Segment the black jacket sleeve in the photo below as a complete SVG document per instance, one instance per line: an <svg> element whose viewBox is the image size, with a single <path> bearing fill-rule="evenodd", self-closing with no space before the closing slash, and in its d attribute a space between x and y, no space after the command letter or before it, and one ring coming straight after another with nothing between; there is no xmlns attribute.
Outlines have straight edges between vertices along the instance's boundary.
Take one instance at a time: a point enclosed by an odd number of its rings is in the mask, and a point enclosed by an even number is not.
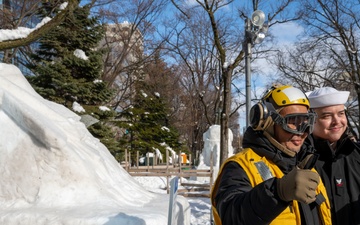
<svg viewBox="0 0 360 225"><path fill-rule="evenodd" d="M279 199L276 192L276 186L277 178L272 178L267 180L253 188L244 170L240 166L240 165L234 162L229 162L224 166L220 182L215 197L216 207L223 225L244 225L257 224L255 225L269 224L274 219L287 207L289 207L289 203Z"/></svg>

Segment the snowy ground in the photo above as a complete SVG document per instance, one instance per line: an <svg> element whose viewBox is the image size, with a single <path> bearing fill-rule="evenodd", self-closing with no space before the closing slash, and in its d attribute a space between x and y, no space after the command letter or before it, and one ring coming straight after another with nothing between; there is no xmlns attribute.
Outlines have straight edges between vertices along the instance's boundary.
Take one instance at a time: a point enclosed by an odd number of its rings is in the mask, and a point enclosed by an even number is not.
<svg viewBox="0 0 360 225"><path fill-rule="evenodd" d="M1 176L0 189L0 225L34 224L39 225L59 224L66 225L116 225L120 224L135 225L166 225L168 221L169 198L168 194L151 193L130 176L119 164L102 143L91 135L78 115L63 106L44 99L36 93L18 68L13 65L0 63L0 172ZM190 225L190 207L185 198L177 197L174 212L174 224L181 225Z"/></svg>
<svg viewBox="0 0 360 225"><path fill-rule="evenodd" d="M210 211L211 207L210 198L198 197L189 197L185 198L187 199L190 205L191 209L191 225L210 225ZM159 193L166 193L166 177L134 177L134 179L140 183L142 185L148 190L152 192ZM183 188L180 185L179 189Z"/></svg>
<svg viewBox="0 0 360 225"><path fill-rule="evenodd" d="M81 117L63 106L44 99L36 93L17 67L9 64L0 63L0 128L0 172L2 181L0 183L0 225L32 224L41 225L57 224L70 225L116 225L120 224L135 225L166 225L168 221L169 196L166 192L166 178L152 177L131 177L120 165L101 142L92 136L81 121ZM210 200L206 198L185 198L178 195L173 213L174 219L172 224L181 225L205 225L210 224ZM203 152L218 148L218 132L213 132L205 141L211 141L212 145ZM209 157L204 157L201 161L204 167Z"/></svg>

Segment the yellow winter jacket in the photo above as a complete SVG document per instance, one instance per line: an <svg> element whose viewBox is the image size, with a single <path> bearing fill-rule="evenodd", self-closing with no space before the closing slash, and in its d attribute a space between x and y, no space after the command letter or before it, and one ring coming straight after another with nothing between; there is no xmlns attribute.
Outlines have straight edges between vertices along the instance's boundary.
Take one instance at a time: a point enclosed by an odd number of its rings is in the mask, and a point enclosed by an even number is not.
<svg viewBox="0 0 360 225"><path fill-rule="evenodd" d="M216 225L222 225L221 221L216 209L215 196L217 191L223 168L225 164L231 161L238 163L242 167L246 173L251 183L252 187L256 186L264 181L259 171L256 166L256 162L263 161L262 165L266 165L270 171L273 177L280 178L284 176L283 172L273 163L265 158L258 155L251 149L247 148L241 152L227 159L225 163L220 167L219 174L216 180L211 193L212 212L214 219ZM288 207L277 217L269 224L273 225L300 225L301 223L300 213L298 203L297 201L292 201L292 208ZM316 190L317 195L321 193L324 196L325 200L319 207L319 214L323 225L331 225L331 220L330 205L329 200L327 196L325 187L320 179L320 182ZM314 169L311 170L315 171Z"/></svg>

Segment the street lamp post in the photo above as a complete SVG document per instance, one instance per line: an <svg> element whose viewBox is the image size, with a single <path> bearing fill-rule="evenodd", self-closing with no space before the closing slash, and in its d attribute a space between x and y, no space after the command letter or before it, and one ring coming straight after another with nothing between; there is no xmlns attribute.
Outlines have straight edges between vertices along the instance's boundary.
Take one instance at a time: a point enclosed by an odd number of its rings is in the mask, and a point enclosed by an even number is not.
<svg viewBox="0 0 360 225"><path fill-rule="evenodd" d="M250 30L251 32L251 23L248 17L245 21L245 41L244 45L245 55L245 67L246 95L246 129L249 125L249 119L251 104L251 63L252 53L251 55L252 44L249 35Z"/></svg>
<svg viewBox="0 0 360 225"><path fill-rule="evenodd" d="M261 10L257 10L252 13L251 20L248 17L245 21L245 39L243 43L243 47L245 51L245 65L246 87L246 127L248 127L250 118L249 118L251 106L251 70L252 46L255 44L261 43L265 37L268 28L268 24L264 24L265 20L265 14Z"/></svg>

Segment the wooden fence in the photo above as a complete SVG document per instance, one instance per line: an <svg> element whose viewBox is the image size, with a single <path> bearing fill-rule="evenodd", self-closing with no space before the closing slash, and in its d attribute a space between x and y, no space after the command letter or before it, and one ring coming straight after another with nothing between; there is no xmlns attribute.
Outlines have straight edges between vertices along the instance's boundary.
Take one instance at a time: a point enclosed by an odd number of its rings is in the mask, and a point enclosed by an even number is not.
<svg viewBox="0 0 360 225"><path fill-rule="evenodd" d="M213 174L212 153L210 161L211 161L210 169L194 169L191 160L191 154L189 157L189 163L185 162L182 162L182 158L180 153L177 161L173 156L172 160L172 164L169 163L168 150L166 153L166 164L162 163L158 163L156 155L152 159L148 156L146 161L147 165L143 166L139 166L139 162L137 161L135 166L130 166L129 160L131 157L130 153L125 152L125 156L127 160L123 164L124 169L132 176L152 176L167 177L166 188L168 194L170 189L169 183L170 184L171 177L178 176L180 181L180 185L185 188L181 189L178 189L178 194L190 197L209 197L210 192L213 182ZM184 178L189 178L192 177L209 177L209 183L197 183L183 182ZM136 159L140 159L139 158L139 152L138 151ZM153 160L150 166L149 160Z"/></svg>

